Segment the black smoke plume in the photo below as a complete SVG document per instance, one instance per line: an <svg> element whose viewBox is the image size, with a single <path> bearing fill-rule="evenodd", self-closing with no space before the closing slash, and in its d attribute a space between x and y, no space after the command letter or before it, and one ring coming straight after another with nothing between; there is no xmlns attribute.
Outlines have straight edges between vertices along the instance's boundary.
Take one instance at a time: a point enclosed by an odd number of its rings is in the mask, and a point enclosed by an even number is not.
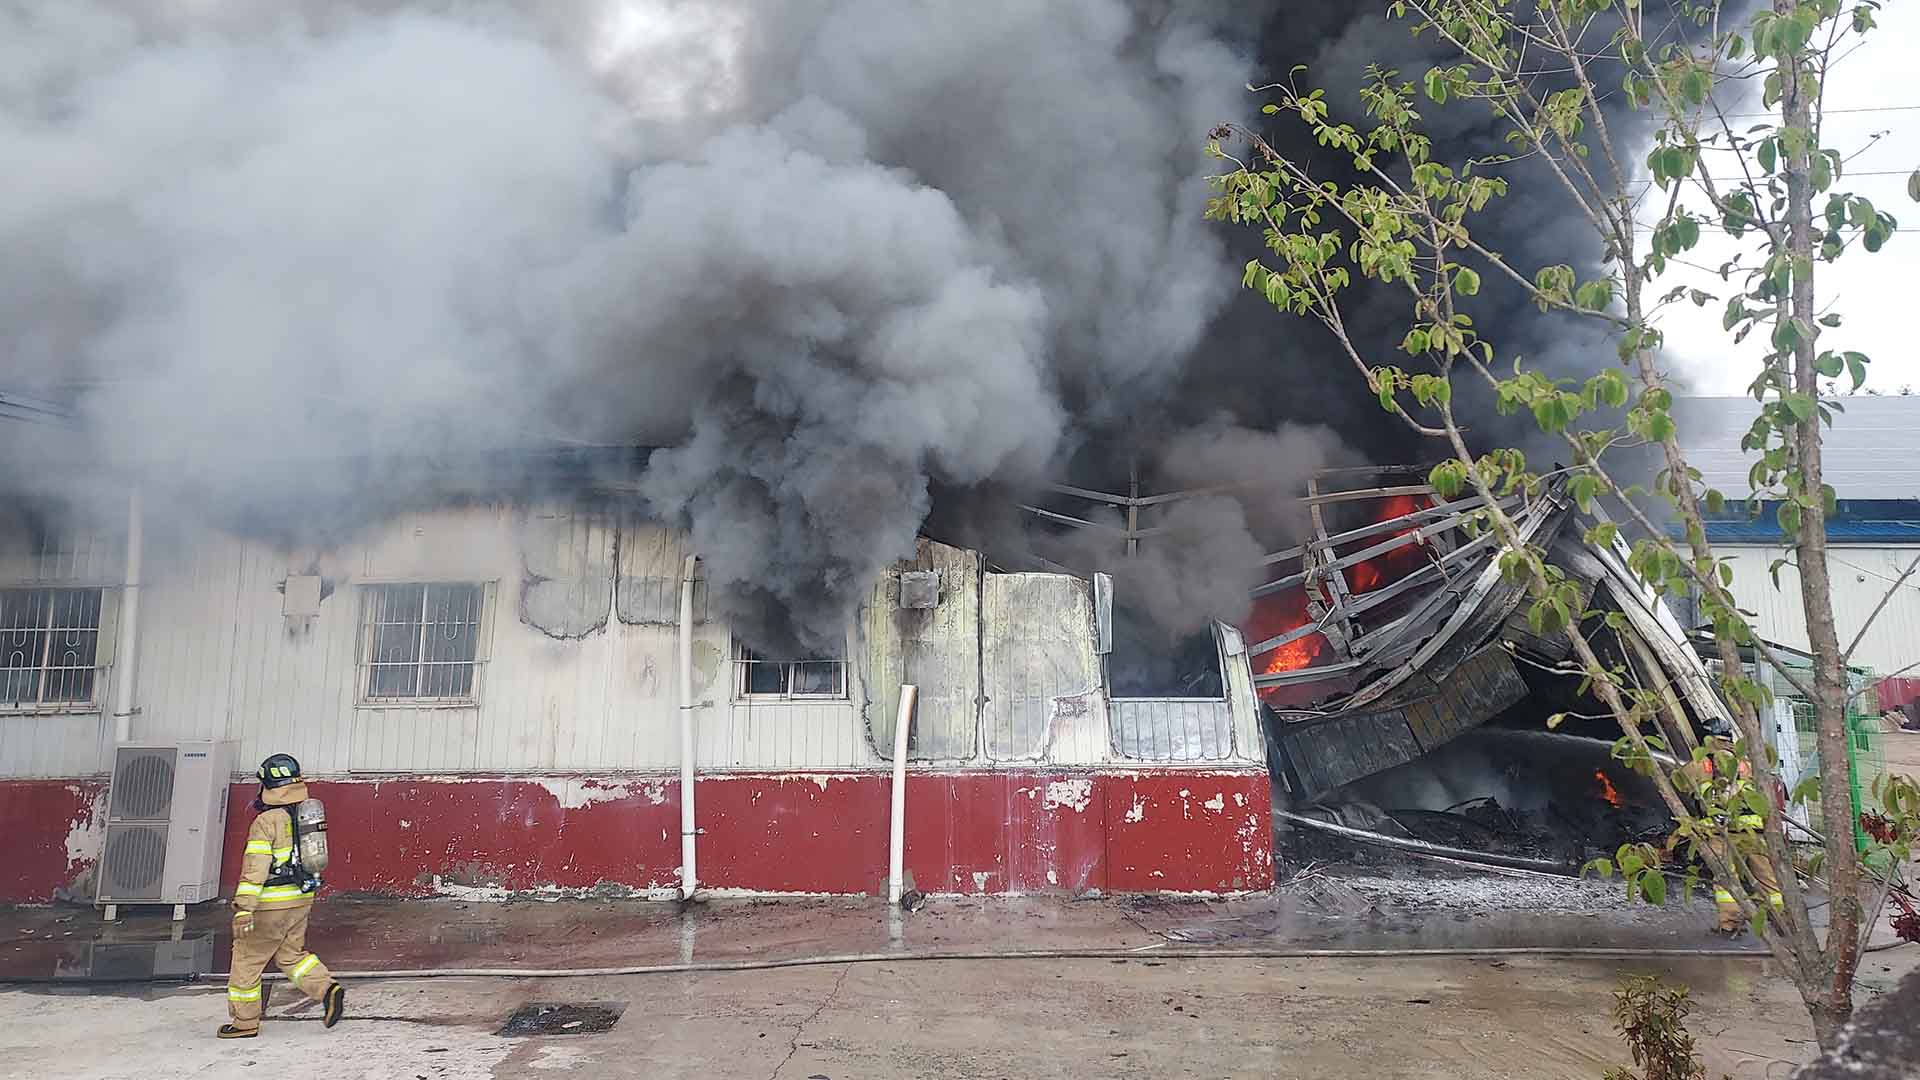
<svg viewBox="0 0 1920 1080"><path fill-rule="evenodd" d="M1354 86L1359 66L1412 40L1370 8L1332 0L1248 5L1111 0L918 4L876 0L528 0L159 5L125 0L0 7L0 246L0 388L74 401L85 419L85 444L10 432L6 480L30 488L61 465L104 480L133 474L183 507L268 526L286 507L355 505L364 513L444 493L437 463L505 460L533 451L648 447L636 486L654 513L690 528L721 603L757 638L782 647L834 639L874 571L911 551L915 533L990 494L1003 507L1052 477L1104 482L1147 460L1171 483L1196 484L1231 470L1284 478L1330 458L1415 459L1425 450L1389 428L1320 336L1236 293L1247 238L1203 222L1206 131L1258 108L1244 88L1307 61L1339 87ZM1133 574L1138 599L1170 630L1227 615L1244 583L1236 561L1284 534L1285 511L1256 485L1179 511L1167 546ZM1535 177L1502 235L1509 247L1577 244ZM1588 346L1493 297L1486 317L1546 349ZM1021 527L999 510L957 528L1002 544Z"/></svg>

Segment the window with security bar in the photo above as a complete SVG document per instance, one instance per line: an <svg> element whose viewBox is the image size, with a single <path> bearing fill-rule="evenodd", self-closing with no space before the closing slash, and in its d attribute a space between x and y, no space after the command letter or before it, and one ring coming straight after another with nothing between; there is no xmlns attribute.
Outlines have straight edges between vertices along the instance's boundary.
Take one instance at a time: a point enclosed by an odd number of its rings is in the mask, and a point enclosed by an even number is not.
<svg viewBox="0 0 1920 1080"><path fill-rule="evenodd" d="M792 660L767 658L757 654L743 644L735 643L736 697L759 700L823 700L846 699L846 660L817 658Z"/></svg>
<svg viewBox="0 0 1920 1080"><path fill-rule="evenodd" d="M0 707L93 705L98 673L102 590L98 588L0 588Z"/></svg>
<svg viewBox="0 0 1920 1080"><path fill-rule="evenodd" d="M486 590L481 583L413 583L364 586L362 597L362 699L370 704L389 703L465 704L475 701Z"/></svg>

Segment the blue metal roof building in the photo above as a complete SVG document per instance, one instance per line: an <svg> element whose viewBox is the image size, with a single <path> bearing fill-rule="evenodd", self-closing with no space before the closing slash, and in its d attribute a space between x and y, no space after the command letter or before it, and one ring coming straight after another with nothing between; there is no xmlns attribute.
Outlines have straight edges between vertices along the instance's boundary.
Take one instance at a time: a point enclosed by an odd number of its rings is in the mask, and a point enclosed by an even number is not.
<svg viewBox="0 0 1920 1080"><path fill-rule="evenodd" d="M1844 397L1823 442L1825 478L1838 494L1836 513L1828 518L1828 565L1836 621L1842 641L1849 641L1890 589L1896 592L1861 644L1854 661L1886 676L1920 661L1920 575L1896 584L1920 551L1920 396ZM1751 491L1747 475L1755 458L1739 447L1760 406L1750 398L1696 398L1676 400L1674 413L1689 463L1701 471L1703 484L1721 491L1731 501L1706 523L1708 538L1720 555L1734 558L1734 592L1742 608L1754 613L1755 628L1766 638L1804 652L1807 642L1796 568L1790 563L1781 567L1777 588L1769 571L1774 561L1793 556L1776 518L1777 503L1736 501Z"/></svg>

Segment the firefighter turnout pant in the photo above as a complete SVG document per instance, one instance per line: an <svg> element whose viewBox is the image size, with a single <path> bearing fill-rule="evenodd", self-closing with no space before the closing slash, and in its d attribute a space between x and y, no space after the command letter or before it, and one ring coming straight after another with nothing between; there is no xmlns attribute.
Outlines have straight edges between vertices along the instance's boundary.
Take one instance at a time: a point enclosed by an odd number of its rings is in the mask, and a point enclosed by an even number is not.
<svg viewBox="0 0 1920 1080"><path fill-rule="evenodd" d="M333 981L329 971L316 955L305 950L305 939L312 905L302 904L280 908L264 907L254 912L252 932L234 937L228 988L228 1002L232 1026L246 1031L259 1028L264 996L261 975L269 961L273 962L301 992L311 999L320 1000Z"/></svg>
<svg viewBox="0 0 1920 1080"><path fill-rule="evenodd" d="M1777 912L1784 907L1784 899L1773 866L1763 850L1746 854L1745 867L1752 886L1752 900L1769 904ZM1732 893L1722 882L1714 881L1713 886L1719 929L1724 932L1736 931L1745 925L1738 906ZM1725 839L1716 839L1710 842L1716 853L1724 857L1732 854Z"/></svg>

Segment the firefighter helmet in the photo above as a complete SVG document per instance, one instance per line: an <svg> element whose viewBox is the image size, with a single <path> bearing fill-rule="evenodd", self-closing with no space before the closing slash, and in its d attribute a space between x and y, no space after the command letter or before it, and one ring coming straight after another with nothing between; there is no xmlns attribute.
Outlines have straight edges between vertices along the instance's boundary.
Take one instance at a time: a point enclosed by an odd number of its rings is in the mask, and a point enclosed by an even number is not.
<svg viewBox="0 0 1920 1080"><path fill-rule="evenodd" d="M289 754L277 753L266 758L262 763L257 774L263 789L275 789L302 781L300 766L297 760Z"/></svg>

